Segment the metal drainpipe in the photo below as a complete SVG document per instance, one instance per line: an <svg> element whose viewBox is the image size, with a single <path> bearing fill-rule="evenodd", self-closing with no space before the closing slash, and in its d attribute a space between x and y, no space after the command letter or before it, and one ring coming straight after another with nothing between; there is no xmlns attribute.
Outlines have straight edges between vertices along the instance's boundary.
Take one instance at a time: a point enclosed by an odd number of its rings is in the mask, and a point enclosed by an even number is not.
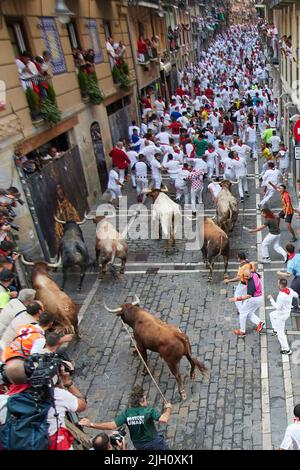
<svg viewBox="0 0 300 470"><path fill-rule="evenodd" d="M133 61L136 78L137 89L137 93L139 101L140 101L141 97L140 90L140 85L139 83L137 70L136 57L135 52L133 48L133 41L131 32L130 27L129 18L129 14L127 14L126 17L127 26L130 43L130 47ZM141 118L140 107L137 106L137 104L136 103L137 108L137 114L139 117L139 125L141 122Z"/></svg>

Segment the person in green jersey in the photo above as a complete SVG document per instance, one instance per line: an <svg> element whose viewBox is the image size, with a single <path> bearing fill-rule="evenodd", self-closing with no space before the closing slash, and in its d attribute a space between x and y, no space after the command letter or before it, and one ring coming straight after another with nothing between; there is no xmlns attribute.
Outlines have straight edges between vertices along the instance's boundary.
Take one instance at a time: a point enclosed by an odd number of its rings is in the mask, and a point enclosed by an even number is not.
<svg viewBox="0 0 300 470"><path fill-rule="evenodd" d="M162 434L158 433L155 422L166 423L170 420L172 406L170 402L166 404L163 414L156 409L148 406L147 399L143 387L136 384L133 388L129 398L129 407L115 417L114 421L98 423L92 423L89 419L85 418L81 419L79 424L90 428L104 430L114 430L126 423L129 430L131 440L136 450L169 450L168 446Z"/></svg>
<svg viewBox="0 0 300 470"><path fill-rule="evenodd" d="M201 133L197 136L199 137L193 140L193 144L195 145L196 151L196 158L202 158L205 152L208 148L208 144L207 139L206 141Z"/></svg>
<svg viewBox="0 0 300 470"><path fill-rule="evenodd" d="M266 144L269 144L270 142L270 140L273 135L273 131L274 129L270 127L270 125L268 124L265 131L264 130L263 138Z"/></svg>

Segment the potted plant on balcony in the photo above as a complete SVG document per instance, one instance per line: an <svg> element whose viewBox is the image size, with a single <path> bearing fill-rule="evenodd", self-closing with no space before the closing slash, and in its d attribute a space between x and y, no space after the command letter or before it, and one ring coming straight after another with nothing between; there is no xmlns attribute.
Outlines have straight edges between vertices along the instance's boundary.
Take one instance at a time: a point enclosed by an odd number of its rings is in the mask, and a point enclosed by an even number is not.
<svg viewBox="0 0 300 470"><path fill-rule="evenodd" d="M53 86L49 82L47 90L47 96L46 100L42 102L40 109L40 111L42 118L50 124L57 124L61 119L61 112L58 108L56 99L56 95Z"/></svg>
<svg viewBox="0 0 300 470"><path fill-rule="evenodd" d="M86 71L81 67L79 70L78 75L78 79L81 95L84 102L85 100L85 102L89 101L89 95L88 91L89 83L88 77Z"/></svg>
<svg viewBox="0 0 300 470"><path fill-rule="evenodd" d="M112 71L114 82L119 85L120 88L127 89L130 87L129 70L128 64L122 59L120 58L118 59L117 59L114 67Z"/></svg>
<svg viewBox="0 0 300 470"><path fill-rule="evenodd" d="M40 107L40 99L38 94L30 87L28 87L25 92L28 104L30 111L31 117L33 121L37 121L41 120Z"/></svg>
<svg viewBox="0 0 300 470"><path fill-rule="evenodd" d="M88 79L88 94L90 102L95 105L98 105L102 103L104 98L102 93L98 85L98 80L95 71L94 72L93 70L91 74L87 75Z"/></svg>

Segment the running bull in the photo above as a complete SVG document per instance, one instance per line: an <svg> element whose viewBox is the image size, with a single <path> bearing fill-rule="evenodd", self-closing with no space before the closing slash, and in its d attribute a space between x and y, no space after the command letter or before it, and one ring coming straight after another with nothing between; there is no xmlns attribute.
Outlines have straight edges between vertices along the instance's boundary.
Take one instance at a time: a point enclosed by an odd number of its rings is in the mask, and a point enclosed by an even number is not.
<svg viewBox="0 0 300 470"><path fill-rule="evenodd" d="M225 266L224 278L228 278L227 269L228 271L228 263L230 247L229 244L229 239L225 232L217 225L215 224L213 220L207 217L204 217L203 232L203 245L201 249L204 261L204 262L209 269L210 270L208 278L208 282L212 281L213 268L215 260L218 256L222 255L224 260L224 268Z"/></svg>
<svg viewBox="0 0 300 470"><path fill-rule="evenodd" d="M128 245L123 235L118 232L105 215L103 215L103 210L97 209L95 216L84 216L89 220L93 220L96 224L96 242L95 247L96 255L95 266L99 266L99 259L101 254L102 260L101 262L102 266L100 277L104 277L107 270L107 265L114 265L115 258L121 259L121 263L120 274L124 274L128 251Z"/></svg>
<svg viewBox="0 0 300 470"><path fill-rule="evenodd" d="M75 332L77 338L79 338L78 319L76 305L66 293L62 292L58 285L51 279L48 273L50 268L56 269L61 264L60 260L56 263L47 263L43 261L35 262L26 261L22 254L21 260L25 265L33 268L32 273L32 285L36 292L36 299L41 301L46 311L52 313L55 317L55 322L54 327L57 332L62 332L66 334Z"/></svg>
<svg viewBox="0 0 300 470"><path fill-rule="evenodd" d="M167 192L167 189L163 190L153 189L146 192L151 198L153 203L152 210L152 221L154 225L154 233L160 232L162 238L166 240L166 254L168 254L170 246L175 247L175 242L178 231L180 226L181 220L181 211L179 205L174 202L164 193Z"/></svg>
<svg viewBox="0 0 300 470"><path fill-rule="evenodd" d="M232 182L228 180L224 180L219 184L222 188L216 199L216 221L218 226L228 235L232 233L238 217L238 203L236 198L232 195L231 190Z"/></svg>
<svg viewBox="0 0 300 470"><path fill-rule="evenodd" d="M80 222L59 220L58 218L54 217L55 221L63 225L64 230L63 235L60 241L60 246L59 251L62 261L63 277L63 281L61 289L63 290L67 279L67 270L79 265L80 271L80 280L78 290L81 290L83 281L89 264L89 257L88 250L85 244L80 226L84 224L86 220Z"/></svg>
<svg viewBox="0 0 300 470"><path fill-rule="evenodd" d="M106 310L110 312L115 313L127 324L132 327L137 347L143 358L146 365L147 363L147 349L158 353L164 359L175 378L178 386L178 390L182 400L186 400L186 393L184 389L179 367L181 358L186 356L191 365L190 378L195 379L195 367L197 367L206 379L208 376L208 371L205 365L192 356L191 347L188 336L181 331L177 326L168 324L156 318L149 312L139 307L140 301L136 295L134 303L127 303L116 309L110 309L105 305Z"/></svg>

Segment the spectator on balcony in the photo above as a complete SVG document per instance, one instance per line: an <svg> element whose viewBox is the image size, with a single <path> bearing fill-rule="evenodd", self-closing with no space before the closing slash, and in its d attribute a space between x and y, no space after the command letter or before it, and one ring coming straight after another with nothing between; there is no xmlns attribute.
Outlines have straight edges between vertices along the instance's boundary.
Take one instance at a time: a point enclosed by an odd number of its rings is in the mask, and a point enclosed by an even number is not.
<svg viewBox="0 0 300 470"><path fill-rule="evenodd" d="M48 50L44 50L42 56L37 56L35 59L35 61L37 65L37 67L41 75L48 77L51 77L51 73L49 72L50 68L50 62L52 57L51 52L48 51Z"/></svg>
<svg viewBox="0 0 300 470"><path fill-rule="evenodd" d="M85 52L84 57L84 58L87 64L89 65L93 65L95 60L95 53L93 49L89 49Z"/></svg>
<svg viewBox="0 0 300 470"><path fill-rule="evenodd" d="M77 73L79 68L85 65L85 61L84 56L82 52L79 48L74 48L72 53L73 55L74 62L75 64L76 69L77 67Z"/></svg>
<svg viewBox="0 0 300 470"><path fill-rule="evenodd" d="M126 51L126 47L124 43L122 42L124 41L120 41L117 46L116 52L119 58L123 59L124 60L125 55Z"/></svg>
<svg viewBox="0 0 300 470"><path fill-rule="evenodd" d="M20 57L16 60L16 65L18 70L19 76L21 80L22 86L25 91L27 88L31 88L33 87L32 78L36 77L39 75L39 71L34 63L31 59L31 57L29 53L25 51L21 53Z"/></svg>
<svg viewBox="0 0 300 470"><path fill-rule="evenodd" d="M115 64L115 59L117 58L117 54L115 49L113 40L111 37L107 37L106 45L106 49L108 53L111 69L113 69L113 68Z"/></svg>
<svg viewBox="0 0 300 470"><path fill-rule="evenodd" d="M146 42L143 36L141 35L138 40L137 42L138 56L138 60L141 62L147 62L148 56L148 47Z"/></svg>

